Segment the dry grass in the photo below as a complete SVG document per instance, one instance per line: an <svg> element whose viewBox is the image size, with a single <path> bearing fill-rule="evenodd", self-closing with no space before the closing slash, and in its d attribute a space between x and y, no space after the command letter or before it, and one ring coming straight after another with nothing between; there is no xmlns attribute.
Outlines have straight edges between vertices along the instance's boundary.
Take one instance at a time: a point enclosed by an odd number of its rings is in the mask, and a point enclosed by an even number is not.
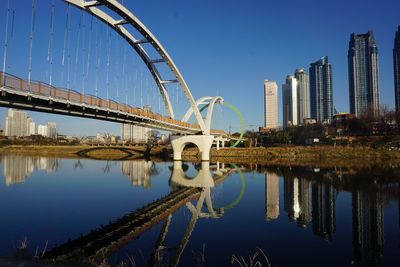
<svg viewBox="0 0 400 267"><path fill-rule="evenodd" d="M248 256L248 259L244 258L246 257L240 256L232 255L231 260L231 264L233 265L237 265L241 267L271 267L268 258L261 248L257 247L257 251Z"/></svg>

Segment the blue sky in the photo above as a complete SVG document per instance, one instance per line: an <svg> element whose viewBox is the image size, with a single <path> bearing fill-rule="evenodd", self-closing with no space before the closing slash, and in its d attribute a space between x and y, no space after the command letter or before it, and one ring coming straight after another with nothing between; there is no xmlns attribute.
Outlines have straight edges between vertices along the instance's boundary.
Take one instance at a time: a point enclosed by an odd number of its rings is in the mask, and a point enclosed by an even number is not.
<svg viewBox="0 0 400 267"><path fill-rule="evenodd" d="M242 111L248 128L261 126L263 122L263 79L276 80L280 87L286 76L293 73L296 68L304 67L308 71L309 64L324 56L328 56L333 69L333 93L334 105L338 111L349 111L348 96L347 54L349 37L352 32L361 33L373 30L378 44L380 70L381 104L394 108L392 51L395 31L400 23L400 1L390 0L376 1L366 0L284 1L260 0L246 1L242 0L228 1L141 0L124 1L127 6L155 35L167 50L184 76L195 98L207 95L222 95L227 102L235 105ZM117 36L100 23L91 20L90 16L83 15L78 46L79 24L81 12L71 7L71 31L69 35L70 73L69 85L78 92L84 87L86 93L95 94L96 74L96 60L100 60L98 80L98 94L106 98L106 82L108 52L110 56L109 77L109 87L110 97L121 101L127 100L131 105L150 104L156 112L162 112L156 87L147 70L136 54ZM7 64L7 72L26 78L28 74L31 1L10 0L15 10L13 37L9 36L10 45ZM47 60L50 25L50 1L36 0L37 5L33 46L32 77L37 80L49 81L50 65ZM62 134L93 135L97 132L110 132L119 135L120 125L93 120L29 112L37 123L56 121ZM55 0L55 23L54 44L51 53L53 57L53 84L63 87L67 86L68 61L62 65L62 57L67 58L68 45L64 48L64 40L67 5L60 0ZM227 129L231 125L233 130L239 130L239 124L232 111L219 107L214 116L214 128ZM187 105L182 95L174 88L169 88L178 117L183 115ZM1 0L0 5L0 42L2 49L4 44L5 20L7 1ZM4 124L5 108L0 108L0 125ZM87 55L89 49L92 53L88 64ZM84 81L84 68L89 70ZM1 48L0 59L3 63L3 53Z"/></svg>

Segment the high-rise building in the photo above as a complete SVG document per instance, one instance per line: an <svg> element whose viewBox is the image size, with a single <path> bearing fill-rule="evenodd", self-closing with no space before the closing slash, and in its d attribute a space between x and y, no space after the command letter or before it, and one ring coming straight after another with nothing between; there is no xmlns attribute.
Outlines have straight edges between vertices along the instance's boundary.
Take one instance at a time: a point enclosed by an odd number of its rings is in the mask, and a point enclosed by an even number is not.
<svg viewBox="0 0 400 267"><path fill-rule="evenodd" d="M282 85L282 91L283 113L283 126L286 127L293 125L298 125L298 112L297 103L298 105L297 96L297 79L293 76L288 74L285 84Z"/></svg>
<svg viewBox="0 0 400 267"><path fill-rule="evenodd" d="M309 118L309 96L308 79L309 81L308 75L305 71L304 69L296 69L295 74L295 78L297 79L298 105L298 122L299 124L303 124L305 119Z"/></svg>
<svg viewBox="0 0 400 267"><path fill-rule="evenodd" d="M49 122L45 125L38 125L37 132L38 135L43 135L41 136L48 137L54 139L58 138L57 137L57 130L56 123L52 122Z"/></svg>
<svg viewBox="0 0 400 267"><path fill-rule="evenodd" d="M27 134L28 136L33 135L37 134L36 133L36 125L34 121L33 121L31 117L28 117L27 120Z"/></svg>
<svg viewBox="0 0 400 267"><path fill-rule="evenodd" d="M393 53L394 71L395 92L395 99L396 111L400 113L400 27L399 25L395 37Z"/></svg>
<svg viewBox="0 0 400 267"><path fill-rule="evenodd" d="M265 209L265 214L266 220L274 220L278 218L279 216L279 178L277 174L272 172L266 172L265 177Z"/></svg>
<svg viewBox="0 0 400 267"><path fill-rule="evenodd" d="M57 130L56 123L52 122L48 122L47 125L47 137L54 139L58 138L57 137Z"/></svg>
<svg viewBox="0 0 400 267"><path fill-rule="evenodd" d="M7 116L5 122L5 135L8 136L19 137L28 135L28 131L27 122L28 117L26 112L20 110L8 109Z"/></svg>
<svg viewBox="0 0 400 267"><path fill-rule="evenodd" d="M331 122L333 115L333 110L332 77L332 68L328 61L328 57L324 56L319 60L315 62L310 64L309 72L310 82L310 114L312 119L314 119L318 122Z"/></svg>
<svg viewBox="0 0 400 267"><path fill-rule="evenodd" d="M43 135L41 136L47 137L48 135L48 129L47 125L38 125L38 127L37 131L38 135Z"/></svg>
<svg viewBox="0 0 400 267"><path fill-rule="evenodd" d="M348 54L349 89L350 103L350 112L356 116L378 116L379 114L380 100L379 91L378 50L372 30L364 34L356 34L352 33L350 38Z"/></svg>
<svg viewBox="0 0 400 267"><path fill-rule="evenodd" d="M276 82L274 81L264 80L264 118L265 120L264 127L270 129L274 129L278 127L278 86Z"/></svg>
<svg viewBox="0 0 400 267"><path fill-rule="evenodd" d="M121 131L121 137L123 141L135 143L145 143L147 142L149 138L151 133L151 129L150 128L142 127L137 125L129 124L122 124ZM146 106L145 105L144 110L149 112L151 111L151 107L150 106Z"/></svg>
<svg viewBox="0 0 400 267"><path fill-rule="evenodd" d="M121 137L123 141L125 141L135 143L146 143L149 137L149 135L151 131L149 128L139 126L131 124L123 124L121 130Z"/></svg>

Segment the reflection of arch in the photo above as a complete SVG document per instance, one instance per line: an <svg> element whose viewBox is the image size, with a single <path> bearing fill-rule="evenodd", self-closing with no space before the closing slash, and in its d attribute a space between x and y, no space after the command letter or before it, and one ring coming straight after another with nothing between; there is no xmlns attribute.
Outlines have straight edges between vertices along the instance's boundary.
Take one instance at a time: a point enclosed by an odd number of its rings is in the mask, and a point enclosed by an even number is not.
<svg viewBox="0 0 400 267"><path fill-rule="evenodd" d="M201 163L201 167L196 176L194 177L188 177L182 168L182 162L180 161L174 161L173 166L173 168L171 176L171 181L177 184L187 187L208 187L206 188L214 187L214 181L211 173L209 167L209 162L203 162Z"/></svg>
<svg viewBox="0 0 400 267"><path fill-rule="evenodd" d="M231 209L237 205L239 204L242 199L244 195L245 189L245 178L239 167L235 164L231 164L232 168L233 166L239 174L241 179L241 189L239 194L237 198L229 204L222 207L221 208L225 210Z"/></svg>
<svg viewBox="0 0 400 267"><path fill-rule="evenodd" d="M174 112L165 85L172 83L179 83L189 102L195 114L196 119L203 133L205 132L205 125L199 110L186 82L170 56L153 34L137 17L124 6L116 0L93 0L89 1L81 0L63 0L66 2L74 5L104 22L114 30L127 41L130 45L138 54L144 62L151 73L159 89L168 113L171 118L174 118ZM164 63L176 78L176 80L164 80L159 73L157 66ZM128 24L136 29L143 37L143 39L138 39L123 25ZM143 44L149 44L160 57L153 59L146 50ZM119 19L115 19L98 7L103 6L115 14L119 16Z"/></svg>
<svg viewBox="0 0 400 267"><path fill-rule="evenodd" d="M204 107L208 107L208 109L205 121L205 127L206 131L205 134L210 134L212 118L215 103L219 103L223 104L224 100L221 96L209 97L211 96L207 96L201 98L196 101L196 105L197 107L201 105L207 105ZM182 121L187 122L193 113L194 112L192 107L190 107L185 114L182 119Z"/></svg>

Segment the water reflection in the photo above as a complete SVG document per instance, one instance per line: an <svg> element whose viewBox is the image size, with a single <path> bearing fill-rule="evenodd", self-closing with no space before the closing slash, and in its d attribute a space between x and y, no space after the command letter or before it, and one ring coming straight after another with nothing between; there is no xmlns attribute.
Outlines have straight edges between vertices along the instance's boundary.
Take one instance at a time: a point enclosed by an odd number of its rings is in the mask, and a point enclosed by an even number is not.
<svg viewBox="0 0 400 267"><path fill-rule="evenodd" d="M128 176L134 186L140 186L144 188L150 188L151 186L151 177L152 167L154 170L155 166L152 161L136 160L130 160L128 161L122 161L121 164L121 168L123 175Z"/></svg>
<svg viewBox="0 0 400 267"><path fill-rule="evenodd" d="M276 173L272 172L266 172L265 175L265 204L266 210L265 212L266 220L274 220L278 218L279 216L279 177Z"/></svg>
<svg viewBox="0 0 400 267"><path fill-rule="evenodd" d="M266 197L266 219L276 219L279 215L279 189L277 178L279 174L283 176L283 182L284 208L290 221L296 222L300 227L307 227L312 221L312 228L314 234L332 242L336 227L336 198L338 191L335 186L351 191L352 197L352 233L354 257L355 263L359 266L381 266L384 249L384 204L399 196L399 182L395 179L399 176L388 175L387 180L383 181L372 174L367 175L347 168L334 168L329 171L325 170L320 174L320 168L316 173L315 168L305 168L299 169L283 168L274 172L270 170L265 171Z"/></svg>
<svg viewBox="0 0 400 267"><path fill-rule="evenodd" d="M399 169L361 169L341 167L330 168L302 167L265 167L259 166L247 167L247 171L254 169L259 173L250 178L242 176L240 185L236 179L232 179L234 183L227 181L230 174L239 170L232 165L205 162L193 164L178 162L164 163L165 169L153 161L135 160L102 162L86 160L72 160L71 168L84 169L94 167L103 171L107 178L120 176L123 186L136 193L136 201L140 201L144 194L152 196L140 203L143 207L139 209L129 206L123 213L132 209L130 213L115 220L104 226L93 230L77 239L55 248L46 254L48 258L67 259L75 257L78 253L90 259L98 260L102 257L112 255L147 232L156 231L156 235L146 236L153 247L146 253L146 263L150 266L177 266L184 256L186 248L190 242L200 242L192 237L197 225L202 225L203 231L219 224L218 230L209 234L222 240L231 238L229 228L236 232L235 227L241 223L251 225L258 217L246 212L250 209L258 210L257 215L261 215L261 223L255 224L258 228L248 229L250 243L263 234L273 229L280 231L279 238L289 247L294 246L287 236L287 224L308 236L306 240L302 239L298 243L318 242L329 245L330 254L339 252L331 244L347 245L353 247L351 259L357 266L380 266L385 264L384 249L392 255L395 248L388 246L388 239L392 238L393 228L387 227L385 241L384 214L391 203L399 201ZM16 155L1 155L6 186L21 184L36 171L43 170L50 173L59 170L59 160L55 158L31 157ZM232 198L241 186L240 194L232 203L222 208L216 208L216 204ZM172 233L175 239L170 240L167 248L166 241L171 234L171 229L177 229L176 222L182 230L181 234ZM217 185L226 183L225 188L234 185L234 191L222 191ZM160 184L165 188L161 195L151 195ZM245 183L256 185L257 189L244 191ZM163 179L151 180L160 174L161 170L168 170ZM343 223L343 212L348 212L350 221ZM390 215L386 214L386 221L393 221L393 208ZM348 239L343 239L343 231L348 231ZM205 238L210 232L202 232L201 236ZM209 224L196 224L203 219ZM267 228L278 224L282 228ZM400 214L400 209L396 209L396 216ZM275 254L271 254L273 258L280 258ZM129 186L128 178L134 186ZM222 192L222 197L214 192ZM343 201L343 192L347 192ZM247 201L240 202L243 197ZM182 220L182 212L186 216ZM26 192L30 189L25 185Z"/></svg>
<svg viewBox="0 0 400 267"><path fill-rule="evenodd" d="M361 266L380 266L381 258L383 255L384 239L383 206L383 200L380 192L375 192L371 194L370 192L353 192L352 197L353 228L353 243L356 262Z"/></svg>
<svg viewBox="0 0 400 267"><path fill-rule="evenodd" d="M41 157L30 157L23 155L7 154L3 154L1 158L3 165L3 174L5 178L5 183L7 187L16 184L24 183L27 178L31 176L34 171L40 170L44 170L48 173L55 172L59 167L58 160L57 158Z"/></svg>
<svg viewBox="0 0 400 267"><path fill-rule="evenodd" d="M193 178L187 175L182 163L177 161L173 163L170 180L172 190L170 194L161 198L106 225L91 231L88 234L57 247L46 253L46 258L67 260L72 259L78 254L88 259L92 262L101 261L103 257L108 256L118 250L128 242L136 238L161 222L164 222L153 250L148 261L149 266L154 266L164 261L164 242L169 230L173 215L180 207L185 206L191 212L191 218L188 224L174 256L169 261L171 266L177 266L195 227L198 220L202 218L209 218L218 219L222 217L224 213L224 209L214 209L211 196L211 190L215 185L223 182L230 173L230 169L219 169L213 174L210 170L210 162L203 162L197 166L198 172ZM127 161L122 163L122 169L125 175L128 173L130 178L135 179L142 180L147 177L149 182L151 176L152 162ZM134 172L128 172L134 169Z"/></svg>

